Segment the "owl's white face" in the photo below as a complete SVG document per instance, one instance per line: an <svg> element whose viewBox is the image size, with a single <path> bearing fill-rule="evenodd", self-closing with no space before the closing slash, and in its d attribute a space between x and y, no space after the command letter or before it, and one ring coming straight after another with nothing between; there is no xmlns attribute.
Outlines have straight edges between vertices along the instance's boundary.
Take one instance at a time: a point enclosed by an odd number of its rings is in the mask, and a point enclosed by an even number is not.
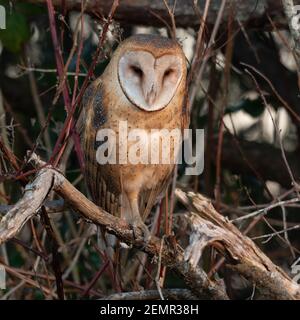
<svg viewBox="0 0 300 320"><path fill-rule="evenodd" d="M169 54L156 58L150 53L146 51L127 51L120 58L118 66L118 75L121 86L124 93L131 102L138 107L146 111L157 111L167 106L173 97L182 78L185 63L181 57L175 55Z"/></svg>

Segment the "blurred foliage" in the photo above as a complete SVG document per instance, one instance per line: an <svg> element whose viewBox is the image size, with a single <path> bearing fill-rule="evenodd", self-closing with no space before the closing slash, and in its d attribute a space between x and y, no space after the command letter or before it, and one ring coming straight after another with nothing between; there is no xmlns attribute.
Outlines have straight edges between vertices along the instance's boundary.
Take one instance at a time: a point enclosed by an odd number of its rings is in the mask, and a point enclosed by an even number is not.
<svg viewBox="0 0 300 320"><path fill-rule="evenodd" d="M255 118L259 117L264 112L265 108L264 104L263 103L260 98L258 98L253 100L249 99L243 99L239 101L237 105L232 106L228 106L226 110L226 114L232 113L240 111L244 111L248 114Z"/></svg>
<svg viewBox="0 0 300 320"><path fill-rule="evenodd" d="M16 53L20 51L24 43L29 40L30 36L30 32L29 19L43 12L45 10L40 7L36 5L28 3L21 3L19 2L15 3L11 7L11 1L7 0L0 0L0 5L4 6L6 10L6 29L0 31L0 39L4 47L10 51Z"/></svg>

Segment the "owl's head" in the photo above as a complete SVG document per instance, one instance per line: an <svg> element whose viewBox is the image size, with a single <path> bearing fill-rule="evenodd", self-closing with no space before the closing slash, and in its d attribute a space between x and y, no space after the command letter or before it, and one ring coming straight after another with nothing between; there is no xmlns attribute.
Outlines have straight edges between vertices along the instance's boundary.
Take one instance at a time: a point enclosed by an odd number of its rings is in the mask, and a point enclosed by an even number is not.
<svg viewBox="0 0 300 320"><path fill-rule="evenodd" d="M155 111L160 110L167 106L175 95L180 85L185 82L186 74L186 62L184 54L178 43L170 39L155 35L143 35L141 34L130 37L119 46L118 51L117 71L118 75L118 79L122 90L131 103L143 110L148 111Z"/></svg>

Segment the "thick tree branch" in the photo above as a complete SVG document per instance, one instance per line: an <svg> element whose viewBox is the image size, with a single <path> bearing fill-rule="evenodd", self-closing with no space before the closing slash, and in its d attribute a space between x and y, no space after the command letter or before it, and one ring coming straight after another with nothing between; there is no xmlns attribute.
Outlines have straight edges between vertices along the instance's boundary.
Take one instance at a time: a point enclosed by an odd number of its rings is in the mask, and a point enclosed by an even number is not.
<svg viewBox="0 0 300 320"><path fill-rule="evenodd" d="M243 23L248 23L250 27L257 27L261 28L270 26L266 15L271 16L276 24L280 26L286 25L282 7L281 1L263 0L250 0L246 1L242 0L228 0L226 5L224 18L226 20L233 8L236 13L233 17ZM172 26L172 22L164 3L162 0L122 0L114 16L115 20L128 24L136 24L156 26L165 26L165 22ZM205 5L205 0L176 0L175 17L176 26L181 27L191 27L196 28L199 24L199 18L194 8L194 3L198 4L199 11L203 13ZM112 4L113 0L89 0L86 6L86 12L97 15L107 16ZM221 4L221 0L211 2L209 13L207 19L207 24L214 24ZM65 0L67 10L80 10L82 0ZM22 0L24 1L44 4L47 0ZM61 5L61 0L52 0L53 4L58 7ZM168 1L169 6L172 8L175 1ZM295 1L296 5L299 2Z"/></svg>

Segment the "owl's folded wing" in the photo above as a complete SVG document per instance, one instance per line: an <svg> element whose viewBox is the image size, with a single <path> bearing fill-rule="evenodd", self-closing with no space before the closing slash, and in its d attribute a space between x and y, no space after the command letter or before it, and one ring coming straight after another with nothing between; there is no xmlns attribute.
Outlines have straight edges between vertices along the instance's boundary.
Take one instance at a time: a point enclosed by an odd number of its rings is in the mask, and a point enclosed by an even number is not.
<svg viewBox="0 0 300 320"><path fill-rule="evenodd" d="M94 202L108 212L115 215L119 215L120 209L120 196L121 190L114 190L120 188L114 188L112 191L110 187L112 184L111 179L103 166L100 166L97 161L96 154L98 145L96 139L98 130L104 125L107 120L106 117L105 107L103 103L103 95L104 93L101 78L91 84L86 91L83 100L83 105L81 117L81 125L78 126L81 134L81 143L85 158L85 178L92 197ZM114 184L118 184L118 181L114 181Z"/></svg>

